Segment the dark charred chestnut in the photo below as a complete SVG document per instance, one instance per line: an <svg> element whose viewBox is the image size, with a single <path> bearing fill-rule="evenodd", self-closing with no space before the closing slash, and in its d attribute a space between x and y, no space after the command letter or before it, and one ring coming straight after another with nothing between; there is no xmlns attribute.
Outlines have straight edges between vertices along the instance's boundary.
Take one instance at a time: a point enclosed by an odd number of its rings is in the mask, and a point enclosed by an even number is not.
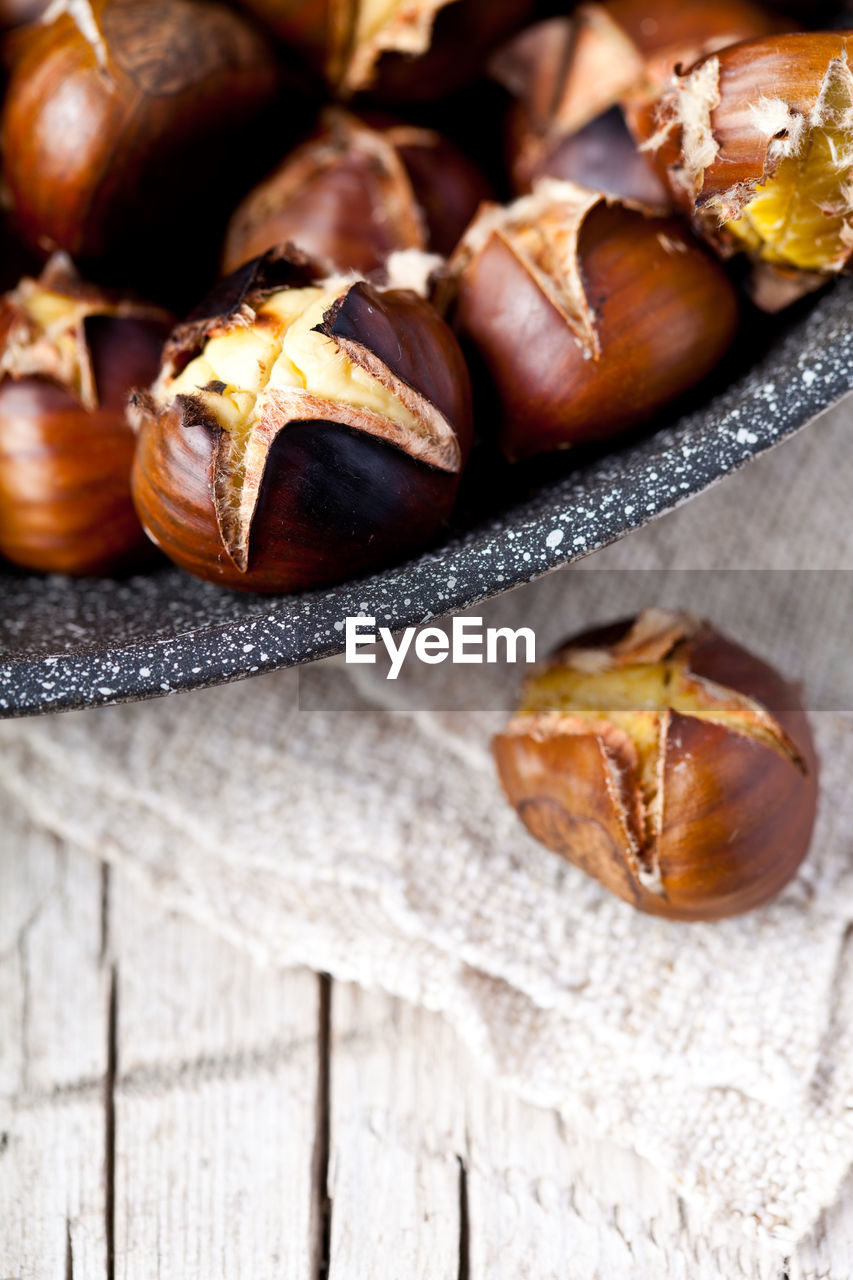
<svg viewBox="0 0 853 1280"><path fill-rule="evenodd" d="M484 205L450 262L445 297L450 294L455 324L478 354L497 396L500 447L511 461L569 445L603 441L649 421L662 408L714 369L734 337L739 316L734 289L721 267L676 220L648 216L573 185L544 179L530 195L505 208Z"/></svg>
<svg viewBox="0 0 853 1280"><path fill-rule="evenodd" d="M503 789L532 835L641 911L682 921L715 920L752 910L770 901L795 874L809 849L816 815L818 769L810 727L796 688L765 663L703 622L658 610L648 610L635 621L576 638L557 653L543 671L528 682L519 711L493 745Z"/></svg>
<svg viewBox="0 0 853 1280"><path fill-rule="evenodd" d="M239 14L212 0L64 0L53 22L26 30L10 82L1 125L5 172L18 225L26 240L43 252L59 248L87 264L109 262L112 279L146 278L152 264L163 277L166 264L179 264L183 273L207 240L220 208L226 216L233 185L222 174L242 161L238 145L277 89L277 68L265 42ZM181 216L190 233L176 238L174 227Z"/></svg>
<svg viewBox="0 0 853 1280"><path fill-rule="evenodd" d="M83 575L106 574L129 567L151 553L130 499L130 476L135 440L124 411L131 388L155 376L170 321L160 310L113 297L80 281L60 256L49 264L39 280L24 279L0 304L0 553L19 566L40 571Z"/></svg>
<svg viewBox="0 0 853 1280"><path fill-rule="evenodd" d="M853 249L853 77L848 60L853 42L851 34L812 31L753 41L719 51L674 77L660 99L655 115L638 128L648 134L645 145L675 198L692 219L696 230L724 256L746 251L754 264L753 289L756 302L767 310L777 310L848 267Z"/></svg>
<svg viewBox="0 0 853 1280"><path fill-rule="evenodd" d="M373 126L345 112L333 108L325 114L321 131L286 157L280 166L245 198L232 217L226 239L222 268L227 273L274 247L291 243L327 270L367 275L382 270L393 252L411 250L449 255L482 201L491 196L487 181L457 148L432 130L396 123Z"/></svg>
<svg viewBox="0 0 853 1280"><path fill-rule="evenodd" d="M472 441L469 376L455 338L433 308L414 292L319 281L308 267L271 253L229 278L197 317L176 330L167 348L161 376L151 392L136 397L140 434L133 479L135 505L149 535L175 563L198 576L231 587L275 593L318 587L401 558L425 547L446 527Z"/></svg>

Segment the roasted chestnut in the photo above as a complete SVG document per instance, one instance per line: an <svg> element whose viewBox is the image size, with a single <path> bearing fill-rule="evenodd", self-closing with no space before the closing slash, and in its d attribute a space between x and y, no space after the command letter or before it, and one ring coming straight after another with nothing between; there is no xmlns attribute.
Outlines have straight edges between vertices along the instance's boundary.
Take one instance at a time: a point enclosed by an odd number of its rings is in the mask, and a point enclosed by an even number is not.
<svg viewBox="0 0 853 1280"><path fill-rule="evenodd" d="M19 229L31 244L44 252L59 248L90 265L108 260L111 279L122 280L165 276L167 263L184 276L215 228L218 209L227 218L230 185L221 175L245 161L237 146L277 89L277 69L265 41L239 14L212 0L66 0L57 6L53 22L28 29L23 37L6 98L2 122L4 172ZM190 231L176 236L179 217Z"/></svg>
<svg viewBox="0 0 853 1280"><path fill-rule="evenodd" d="M692 64L701 56L729 44L780 30L780 18L745 0L610 0L580 5L571 17L558 17L533 25L509 42L491 61L492 72L517 100L510 117L509 144L511 170L516 191L527 192L540 176L556 177L666 210L670 202L667 189L638 151L621 115L622 109L642 116L656 100L662 85L679 63Z"/></svg>
<svg viewBox="0 0 853 1280"><path fill-rule="evenodd" d="M767 904L794 875L809 849L817 806L817 765L811 732L797 689L765 663L702 621L652 608L633 621L579 637L560 650L544 670L528 682L519 711L493 745L500 777L508 798L533 836L642 911L681 920L717 920Z"/></svg>
<svg viewBox="0 0 853 1280"><path fill-rule="evenodd" d="M449 263L443 295L461 335L476 351L495 393L500 447L510 460L575 444L602 441L648 421L664 406L706 376L720 360L735 335L738 316L736 294L724 271L677 220L649 216L572 184L543 180L531 194L504 208L484 205Z"/></svg>
<svg viewBox="0 0 853 1280"><path fill-rule="evenodd" d="M170 320L158 309L114 297L81 281L62 255L52 259L38 281L26 278L0 301L0 554L28 569L83 575L112 573L151 556L131 501L129 481L135 440L124 413L130 389L155 377Z"/></svg>
<svg viewBox="0 0 853 1280"><path fill-rule="evenodd" d="M226 274L275 246L291 243L331 273L352 271L362 276L382 270L393 252L413 250L449 255L481 202L491 195L487 181L457 148L433 130L393 122L375 126L336 108L326 111L320 131L288 156L274 172L243 200L230 221L222 263Z"/></svg>
<svg viewBox="0 0 853 1280"><path fill-rule="evenodd" d="M378 3L374 0L243 0L280 38L324 75L332 90L343 98L366 91L384 100L403 101L431 100L454 91L477 74L488 51L520 25L534 12L535 0L392 0Z"/></svg>
<svg viewBox="0 0 853 1280"><path fill-rule="evenodd" d="M678 202L692 218L696 230L724 256L744 250L755 263L754 291L757 304L774 311L846 268L853 252L853 79L848 60L851 37L842 33L812 32L751 41L720 51L674 77L661 98L646 146Z"/></svg>
<svg viewBox="0 0 853 1280"><path fill-rule="evenodd" d="M167 347L162 372L152 392L135 397L140 433L133 478L135 506L149 535L173 561L197 576L232 587L275 593L317 587L422 550L446 527L471 443L471 402L467 369L452 333L425 299L405 289L382 291L363 282L318 281L309 266L271 252L228 279L195 318L177 329Z"/></svg>

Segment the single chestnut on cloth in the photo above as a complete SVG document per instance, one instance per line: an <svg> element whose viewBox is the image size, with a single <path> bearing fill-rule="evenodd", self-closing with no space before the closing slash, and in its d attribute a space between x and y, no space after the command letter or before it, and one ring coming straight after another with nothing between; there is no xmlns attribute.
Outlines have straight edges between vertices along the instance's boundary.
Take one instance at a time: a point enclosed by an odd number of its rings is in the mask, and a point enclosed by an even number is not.
<svg viewBox="0 0 853 1280"><path fill-rule="evenodd" d="M246 266L223 283L193 319L176 329L166 349L161 375L151 391L135 397L140 438L132 481L136 506L148 534L172 560L195 575L226 586L279 594L334 583L424 549L446 528L472 442L471 395L466 365L452 332L429 303L413 291L317 278L310 266L273 252Z"/></svg>
<svg viewBox="0 0 853 1280"><path fill-rule="evenodd" d="M694 240L679 220L655 217L575 185L547 179L508 207L484 205L449 262L441 294L461 335L477 352L496 396L499 446L510 461L573 445L605 441L651 420L659 411L711 372L729 347L738 326L738 308L734 288L718 262Z"/></svg>
<svg viewBox="0 0 853 1280"><path fill-rule="evenodd" d="M809 32L751 41L720 51L674 77L663 94L653 119L647 120L645 146L675 198L692 219L695 229L724 257L744 251L754 262L754 300L766 310L777 310L846 269L853 253L853 75L849 62L853 37L842 32Z"/></svg>
<svg viewBox="0 0 853 1280"><path fill-rule="evenodd" d="M81 281L64 255L56 255L38 280L26 278L0 301L0 555L26 569L82 575L100 575L123 570L151 556L131 500L130 475L136 440L124 413L131 389L155 378L172 319L159 309L112 295Z"/></svg>
<svg viewBox="0 0 853 1280"><path fill-rule="evenodd" d="M288 155L277 169L247 195L230 220L222 264L226 274L277 245L291 244L330 272L354 272L363 276L382 270L393 252L412 250L450 255L481 202L491 196L489 185L476 167L456 147L433 130L392 122L375 125L335 108L326 110L319 132Z"/></svg>
<svg viewBox="0 0 853 1280"><path fill-rule="evenodd" d="M343 99L365 91L385 101L408 102L434 100L455 91L477 75L489 50L520 26L534 12L535 0L243 0L245 7L253 11L281 41L325 77L330 90Z"/></svg>
<svg viewBox="0 0 853 1280"><path fill-rule="evenodd" d="M12 197L15 222L26 239L39 250L61 249L83 262L110 260L114 278L123 278L139 264L188 259L221 205L227 218L228 184L222 175L240 164L248 130L272 100L280 79L269 44L238 12L212 0L60 0L51 10L52 21L29 28L22 37L2 112L4 176ZM176 234L187 217L188 237Z"/></svg>
<svg viewBox="0 0 853 1280"><path fill-rule="evenodd" d="M509 162L515 190L526 193L543 175L566 180L666 210L671 201L666 186L640 151L623 118L623 111L646 112L678 65L691 65L704 55L736 42L765 35L784 28L779 16L748 0L608 0L579 5L570 16L547 19L523 30L496 53L490 64L491 73L514 97L509 130Z"/></svg>
<svg viewBox="0 0 853 1280"><path fill-rule="evenodd" d="M493 745L503 789L531 834L641 911L681 920L715 920L747 911L769 902L795 874L809 848L818 804L817 764L810 727L797 688L762 661L702 621L651 608L634 620L583 635L559 650L545 669L528 682L519 711Z"/></svg>

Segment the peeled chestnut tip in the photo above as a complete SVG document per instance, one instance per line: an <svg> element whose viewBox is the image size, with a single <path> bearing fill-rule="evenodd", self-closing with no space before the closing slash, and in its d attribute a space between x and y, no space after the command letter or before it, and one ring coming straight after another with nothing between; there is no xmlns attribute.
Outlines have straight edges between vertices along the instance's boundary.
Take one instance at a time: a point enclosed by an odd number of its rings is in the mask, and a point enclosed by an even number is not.
<svg viewBox="0 0 853 1280"><path fill-rule="evenodd" d="M277 264L268 256L235 275L223 288L236 291L231 309L176 330L152 393L136 398L141 437L133 481L137 509L150 536L172 559L199 576L239 588L279 592L319 585L429 542L449 515L470 445L470 396L466 371L453 336L429 304L415 294L331 280L305 284L306 270L280 261L282 284L258 286L260 274Z"/></svg>
<svg viewBox="0 0 853 1280"><path fill-rule="evenodd" d="M633 621L579 638L560 650L545 669L528 683L519 711L493 745L505 793L532 835L642 911L679 920L714 920L741 913L769 902L795 874L810 846L817 806L817 765L810 729L796 689L769 667L702 621L652 608Z"/></svg>
<svg viewBox="0 0 853 1280"><path fill-rule="evenodd" d="M88 282L79 275L67 254L54 253L38 278L25 277L0 299L0 379L16 380L31 377L46 379L69 394L89 413L105 407L122 410L127 393L156 363L172 318L162 308L124 296ZM110 331L123 322L135 326L122 352L112 340ZM103 348L109 348L109 362L103 359Z"/></svg>
<svg viewBox="0 0 853 1280"><path fill-rule="evenodd" d="M737 332L738 308L733 286L720 266L677 220L654 217L576 185L549 180L539 182L532 193L505 207L483 206L449 263L439 300L449 307L461 335L475 350L494 393L500 448L513 461L543 452L606 440L642 425L714 369Z"/></svg>
<svg viewBox="0 0 853 1280"><path fill-rule="evenodd" d="M353 18L349 43L337 88L343 96L365 92L386 101L429 101L459 88L480 73L486 53L529 19L535 7L533 0L403 0L349 0Z"/></svg>
<svg viewBox="0 0 853 1280"><path fill-rule="evenodd" d="M393 253L412 251L446 254L452 251L481 201L491 195L487 183L474 165L448 141L432 130L392 121L371 123L335 107L325 111L319 132L288 155L280 166L242 200L229 224L223 256L223 270L227 273L279 244L292 244L327 271L373 276L382 272Z"/></svg>
<svg viewBox="0 0 853 1280"><path fill-rule="evenodd" d="M558 155L565 143L617 108L642 120L665 82L679 65L692 66L698 59L722 47L783 29L779 17L745 0L610 0L580 5L570 17L553 17L525 29L499 50L490 63L492 75L508 89L518 103L511 131L513 167L519 189L527 189L535 178L544 174L599 186L593 175L588 181L583 174L584 153ZM622 168L635 169L636 157L612 128L610 142L621 149L606 166L603 189L646 202L650 185L654 204L666 206L667 198L640 169L623 176Z"/></svg>
<svg viewBox="0 0 853 1280"><path fill-rule="evenodd" d="M129 488L135 439L124 414L130 388L154 376L170 321L159 309L110 295L80 280L67 260L58 254L37 280L26 278L0 301L0 553L19 566L37 571L89 575L123 571L150 558L151 550L133 508Z"/></svg>
<svg viewBox="0 0 853 1280"><path fill-rule="evenodd" d="M849 62L849 39L843 34L816 32L757 40L722 51L674 78L658 105L654 131L643 144L666 176L673 194L692 216L698 231L724 255L744 250L756 265L756 301L773 311L846 268L853 252L853 76Z"/></svg>

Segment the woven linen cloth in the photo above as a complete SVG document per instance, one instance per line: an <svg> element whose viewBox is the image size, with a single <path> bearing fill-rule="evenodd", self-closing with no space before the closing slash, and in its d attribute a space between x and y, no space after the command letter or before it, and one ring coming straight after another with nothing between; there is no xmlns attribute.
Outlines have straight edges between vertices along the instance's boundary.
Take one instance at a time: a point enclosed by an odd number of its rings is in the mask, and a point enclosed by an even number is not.
<svg viewBox="0 0 853 1280"><path fill-rule="evenodd" d="M822 762L822 806L814 848L799 875L775 903L749 916L713 925L682 925L641 916L532 840L501 797L488 741L513 702L523 672L507 666L423 669L395 686L369 668L331 664L146 703L0 725L0 793L6 838L35 827L121 866L170 908L189 913L269 963L310 966L441 1010L500 1079L532 1102L559 1108L571 1128L629 1145L667 1173L685 1196L766 1241L793 1243L836 1197L853 1155L853 699L843 694L850 658L824 639L823 618L843 633L843 571L853 567L850 401L789 443L669 517L585 562L473 611L491 625L533 626L544 648L576 629L663 600L694 608L804 681Z"/></svg>

